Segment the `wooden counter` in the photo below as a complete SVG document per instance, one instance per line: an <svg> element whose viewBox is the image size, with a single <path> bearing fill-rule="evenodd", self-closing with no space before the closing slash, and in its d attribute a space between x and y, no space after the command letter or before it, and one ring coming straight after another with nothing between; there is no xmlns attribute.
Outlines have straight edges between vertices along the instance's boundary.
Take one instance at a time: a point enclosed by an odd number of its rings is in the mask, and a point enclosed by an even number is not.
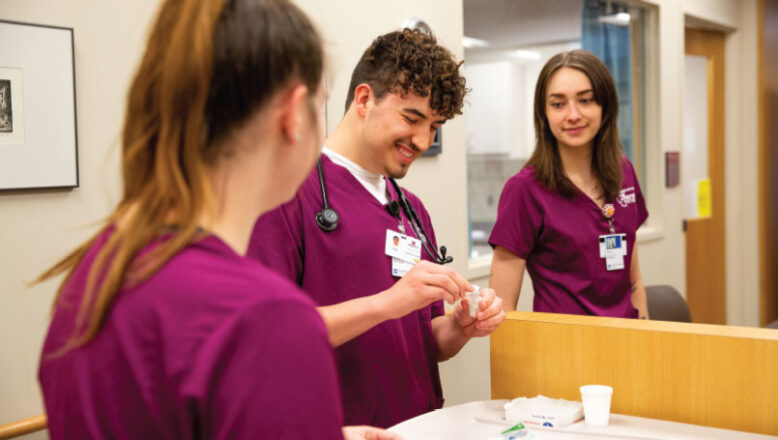
<svg viewBox="0 0 778 440"><path fill-rule="evenodd" d="M510 399L520 396L542 395L580 401L579 385L600 383L614 386L612 412L650 418L774 435L778 434L778 330L729 326L678 323L525 312L510 312L501 327L491 336L491 382L493 399Z"/></svg>

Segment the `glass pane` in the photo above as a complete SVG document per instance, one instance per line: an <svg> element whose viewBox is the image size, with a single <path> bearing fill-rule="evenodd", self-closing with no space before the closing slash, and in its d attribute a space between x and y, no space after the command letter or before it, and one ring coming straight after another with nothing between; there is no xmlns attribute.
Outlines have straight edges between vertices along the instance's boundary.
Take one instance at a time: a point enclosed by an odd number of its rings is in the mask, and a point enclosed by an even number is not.
<svg viewBox="0 0 778 440"><path fill-rule="evenodd" d="M539 2L535 0L464 0L465 60L464 69L470 91L467 97L468 106L465 111L470 242L471 259L491 255L488 238L496 220L497 206L503 186L508 179L520 171L534 149L533 103L535 83L542 67L554 54L588 45L591 52L616 60L613 65L606 63L616 75L620 98L619 128L625 152L633 163L642 182L644 162L642 107L643 80L640 70L643 60L643 10L617 2L594 0L557 0L553 2ZM615 49L601 55L595 51L597 45ZM626 40L618 44L611 39Z"/></svg>
<svg viewBox="0 0 778 440"><path fill-rule="evenodd" d="M644 174L644 148L642 148L642 126L641 119L644 112L639 108L642 101L643 77L640 68L644 54L642 33L644 18L643 9L631 7L628 3L606 0L584 0L581 47L597 56L607 65L613 77L619 99L618 127L624 153L634 165L642 187L645 187L642 178Z"/></svg>

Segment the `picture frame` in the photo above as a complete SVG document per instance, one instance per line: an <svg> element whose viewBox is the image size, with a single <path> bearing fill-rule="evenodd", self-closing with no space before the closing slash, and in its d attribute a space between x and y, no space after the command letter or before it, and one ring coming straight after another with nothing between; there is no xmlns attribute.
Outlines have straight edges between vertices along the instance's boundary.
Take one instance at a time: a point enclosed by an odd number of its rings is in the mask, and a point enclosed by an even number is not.
<svg viewBox="0 0 778 440"><path fill-rule="evenodd" d="M0 20L0 190L46 189L53 188L73 188L79 186L74 44L74 33L72 28Z"/></svg>
<svg viewBox="0 0 778 440"><path fill-rule="evenodd" d="M442 153L442 127L438 127L436 130L435 136L430 146L421 156L433 156L438 155Z"/></svg>

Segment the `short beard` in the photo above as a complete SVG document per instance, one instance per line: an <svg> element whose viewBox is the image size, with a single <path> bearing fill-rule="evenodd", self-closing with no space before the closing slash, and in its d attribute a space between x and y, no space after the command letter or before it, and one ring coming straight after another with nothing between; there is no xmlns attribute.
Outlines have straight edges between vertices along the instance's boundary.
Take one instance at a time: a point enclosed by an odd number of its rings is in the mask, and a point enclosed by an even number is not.
<svg viewBox="0 0 778 440"><path fill-rule="evenodd" d="M410 163L409 165L403 167L403 166L400 167L400 171L396 172L388 168L389 167L385 168L385 175L388 177L395 179L402 179L407 173L410 167Z"/></svg>

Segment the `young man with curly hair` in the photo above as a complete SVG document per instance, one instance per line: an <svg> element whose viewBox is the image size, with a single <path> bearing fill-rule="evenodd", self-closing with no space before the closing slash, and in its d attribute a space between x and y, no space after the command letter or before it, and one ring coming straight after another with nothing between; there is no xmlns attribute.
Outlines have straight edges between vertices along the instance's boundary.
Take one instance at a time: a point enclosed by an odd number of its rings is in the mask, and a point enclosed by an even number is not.
<svg viewBox="0 0 778 440"><path fill-rule="evenodd" d="M489 289L482 289L480 307L475 317L469 317L466 298L446 316L443 301L452 304L474 288L469 282L424 249L437 249L430 217L419 199L393 181L404 177L413 161L430 147L438 127L461 112L466 87L457 62L448 50L438 45L433 34L407 29L378 36L362 56L353 72L346 103L345 116L325 143L319 169L312 172L293 200L259 219L254 228L249 254L296 282L317 302L333 344L339 372L346 424L387 427L442 406L443 400L437 362L453 357L470 338L490 335L504 319L501 300ZM325 206L338 213L337 223L320 217ZM394 247L393 237L399 236L404 243ZM428 237L426 244L420 232L422 227ZM405 255L395 253L401 247Z"/></svg>

